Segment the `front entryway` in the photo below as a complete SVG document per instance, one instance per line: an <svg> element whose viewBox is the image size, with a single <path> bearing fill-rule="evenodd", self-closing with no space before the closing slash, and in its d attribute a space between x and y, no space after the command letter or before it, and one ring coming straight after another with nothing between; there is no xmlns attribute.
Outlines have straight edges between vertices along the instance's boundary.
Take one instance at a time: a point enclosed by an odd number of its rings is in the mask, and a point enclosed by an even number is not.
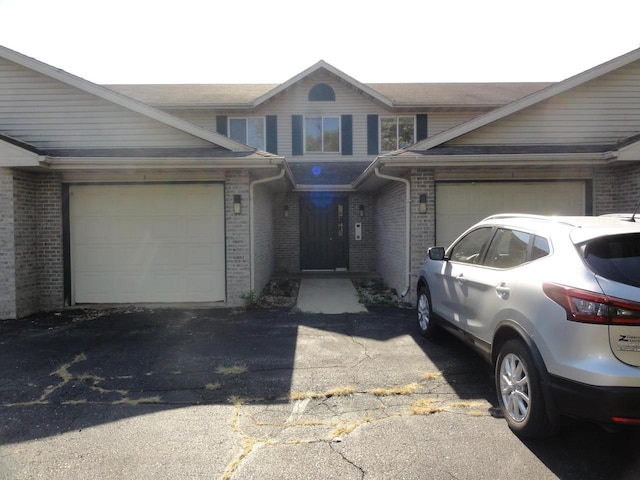
<svg viewBox="0 0 640 480"><path fill-rule="evenodd" d="M336 270L347 269L348 265L348 198L330 193L312 193L300 198L300 242L301 270Z"/></svg>

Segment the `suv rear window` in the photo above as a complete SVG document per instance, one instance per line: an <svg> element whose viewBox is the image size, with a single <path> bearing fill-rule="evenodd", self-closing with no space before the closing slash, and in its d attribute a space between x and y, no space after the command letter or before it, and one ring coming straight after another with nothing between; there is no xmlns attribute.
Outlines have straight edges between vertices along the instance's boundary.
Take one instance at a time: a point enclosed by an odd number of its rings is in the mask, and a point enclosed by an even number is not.
<svg viewBox="0 0 640 480"><path fill-rule="evenodd" d="M640 287L640 234L625 234L596 238L586 243L582 248L585 260L594 273L611 280L633 286Z"/></svg>

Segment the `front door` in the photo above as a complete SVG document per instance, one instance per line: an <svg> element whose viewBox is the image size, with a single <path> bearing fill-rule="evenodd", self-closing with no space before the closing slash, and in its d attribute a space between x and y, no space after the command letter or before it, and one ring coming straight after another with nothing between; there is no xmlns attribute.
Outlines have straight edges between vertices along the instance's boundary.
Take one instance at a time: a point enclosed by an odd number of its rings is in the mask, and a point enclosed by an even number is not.
<svg viewBox="0 0 640 480"><path fill-rule="evenodd" d="M307 196L301 197L300 201L301 263L301 270L326 270L347 269L348 265L348 199L344 197L337 197L330 193L312 193Z"/></svg>

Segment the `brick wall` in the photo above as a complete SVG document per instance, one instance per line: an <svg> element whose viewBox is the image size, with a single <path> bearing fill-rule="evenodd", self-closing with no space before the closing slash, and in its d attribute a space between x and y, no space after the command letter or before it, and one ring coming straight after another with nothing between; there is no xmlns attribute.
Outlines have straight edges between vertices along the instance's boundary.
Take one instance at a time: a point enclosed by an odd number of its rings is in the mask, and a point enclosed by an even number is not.
<svg viewBox="0 0 640 480"><path fill-rule="evenodd" d="M227 303L232 306L238 306L243 304L243 296L250 292L250 241L249 210L249 173L245 170L239 170L226 173L225 196L226 236L227 288ZM234 214L234 195L241 195L241 214Z"/></svg>
<svg viewBox="0 0 640 480"><path fill-rule="evenodd" d="M37 222L38 215L36 194L37 190L37 180L36 175L22 171L14 171L13 178L14 206L15 263L16 313L16 317L22 317L39 310L39 292Z"/></svg>
<svg viewBox="0 0 640 480"><path fill-rule="evenodd" d="M37 180L36 205L38 213L37 226L37 239L39 290L39 310L51 310L61 308L64 302L64 273L62 219L62 190L61 175L48 173L38 175Z"/></svg>
<svg viewBox="0 0 640 480"><path fill-rule="evenodd" d="M597 209L597 214L616 213L633 212L640 201L640 165L624 165L615 165L601 171L595 176L597 187L594 187Z"/></svg>
<svg viewBox="0 0 640 480"><path fill-rule="evenodd" d="M63 279L62 234L61 224L62 218L61 183L59 175L32 173L24 171L4 169L0 175L0 318L21 318L37 311L58 309L63 306Z"/></svg>
<svg viewBox="0 0 640 480"><path fill-rule="evenodd" d="M13 172L9 169L5 168L0 168L0 319L12 318L16 318L15 252L14 215Z"/></svg>
<svg viewBox="0 0 640 480"><path fill-rule="evenodd" d="M258 294L260 294L273 273L275 264L273 222L275 213L273 195L265 184L258 184L254 186L253 198L254 212L254 249L253 253L254 259L254 269L253 290Z"/></svg>
<svg viewBox="0 0 640 480"><path fill-rule="evenodd" d="M388 286L395 289L400 295L406 287L407 277L405 270L406 266L406 185L402 182L393 182L380 191L376 203L375 228L376 232L375 241L375 271L382 276Z"/></svg>
<svg viewBox="0 0 640 480"><path fill-rule="evenodd" d="M274 250L275 254L275 271L281 273L300 272L300 209L299 194L293 193L279 193L274 201L274 226L275 246ZM284 207L288 206L288 216L284 217Z"/></svg>
<svg viewBox="0 0 640 480"><path fill-rule="evenodd" d="M355 272L371 272L375 270L375 262L376 232L375 228L376 208L375 200L371 194L356 193L349 195L349 270ZM361 223L362 227L362 237L360 241L355 239L355 223ZM364 216L360 217L360 205L364 206Z"/></svg>

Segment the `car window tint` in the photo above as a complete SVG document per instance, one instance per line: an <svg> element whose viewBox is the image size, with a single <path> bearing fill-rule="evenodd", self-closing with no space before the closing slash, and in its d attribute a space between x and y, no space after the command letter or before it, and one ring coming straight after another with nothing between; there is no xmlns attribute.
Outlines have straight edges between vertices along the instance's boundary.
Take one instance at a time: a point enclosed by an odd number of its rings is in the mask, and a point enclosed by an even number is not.
<svg viewBox="0 0 640 480"><path fill-rule="evenodd" d="M484 246L488 240L492 230L492 228L479 228L469 233L460 240L453 248L450 257L452 261L467 263L478 264L480 261L481 254Z"/></svg>
<svg viewBox="0 0 640 480"><path fill-rule="evenodd" d="M584 256L587 263L595 273L608 279L626 284L640 287L640 234L632 234L630 235L622 235L608 236L595 239L587 243L584 248Z"/></svg>
<svg viewBox="0 0 640 480"><path fill-rule="evenodd" d="M535 236L532 251L531 259L536 260L544 257L550 254L550 248L548 240L546 238Z"/></svg>
<svg viewBox="0 0 640 480"><path fill-rule="evenodd" d="M527 252L531 234L524 232L507 229L498 229L488 249L485 262L486 265L497 268L511 268L526 262L527 260Z"/></svg>

